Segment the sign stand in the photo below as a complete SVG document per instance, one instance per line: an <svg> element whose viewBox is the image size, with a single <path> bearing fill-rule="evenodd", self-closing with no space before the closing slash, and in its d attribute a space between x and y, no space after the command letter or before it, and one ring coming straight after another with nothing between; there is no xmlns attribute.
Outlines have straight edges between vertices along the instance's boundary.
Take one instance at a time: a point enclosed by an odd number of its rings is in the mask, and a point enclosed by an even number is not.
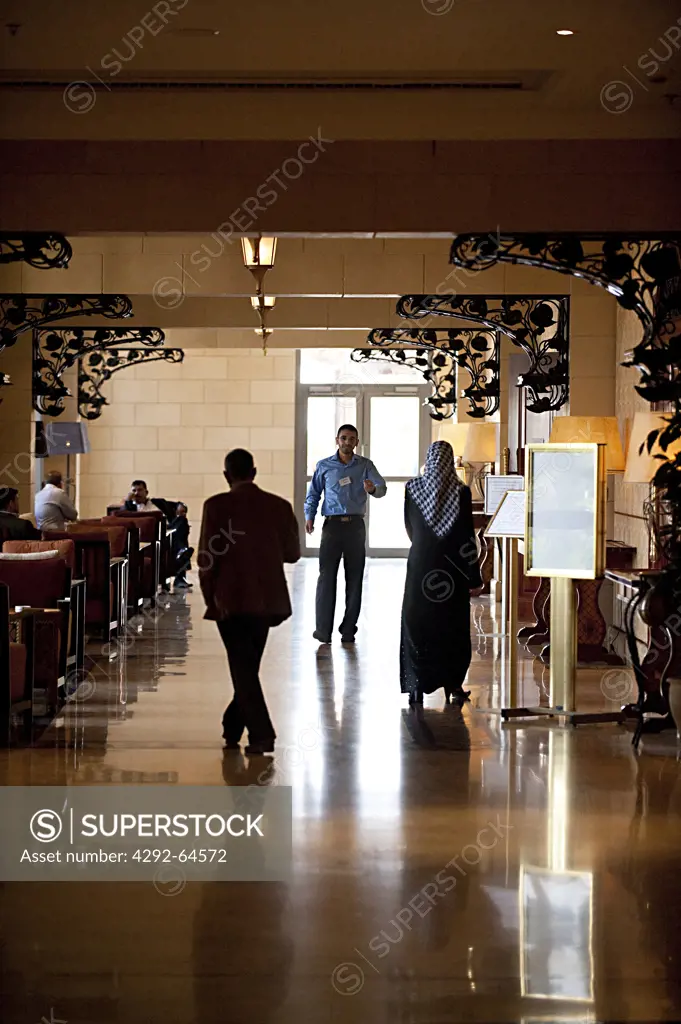
<svg viewBox="0 0 681 1024"><path fill-rule="evenodd" d="M550 674L550 707L508 707L501 710L503 720L531 717L563 717L573 725L604 722L623 722L622 711L590 712L580 712L575 709L575 679L577 644L577 594L573 580L565 577L553 577L551 581L551 604L550 617L551 639ZM511 685L511 704L518 700Z"/></svg>
<svg viewBox="0 0 681 1024"><path fill-rule="evenodd" d="M486 536L500 539L502 544L502 588L501 633L495 636L509 637L509 699L512 705L517 703L517 682L518 670L515 641L517 630L518 592L518 542L524 535L525 507L525 491L513 490L504 494L486 531Z"/></svg>
<svg viewBox="0 0 681 1024"><path fill-rule="evenodd" d="M520 530L518 537L522 538L524 534L524 477L516 474L488 475L485 479L484 509L486 514L493 516L485 530L485 538L495 538L499 543L499 555L502 573L501 586L501 631L489 633L479 631L477 635L487 638L505 638L513 633L508 631L508 584L506 568L506 562L509 556L509 546L505 543L510 535L508 531L518 526ZM519 498L516 504L511 504L511 499L504 505L508 492L512 492Z"/></svg>
<svg viewBox="0 0 681 1024"><path fill-rule="evenodd" d="M622 711L583 712L575 710L575 694L577 649L577 592L568 561L561 565L560 558L580 554L583 564L570 565L575 577L593 579L602 574L605 546L604 519L605 447L597 444L529 445L526 450L528 471L525 542L526 574L551 577L551 604L550 707L509 707L501 709L502 719L559 717L575 726L586 723L623 722ZM535 560L535 538L538 534L542 543L537 550L539 561ZM565 515L565 527L555 526L559 515ZM591 506L584 510L585 495L593 500ZM511 705L515 704L517 695L511 686ZM555 559L552 564L545 564L548 558ZM569 507L574 494L575 507Z"/></svg>
<svg viewBox="0 0 681 1024"><path fill-rule="evenodd" d="M502 617L503 627L509 637L509 698L511 705L516 706L518 698L517 690L518 684L518 666L516 654L515 640L517 631L518 591L517 568L518 560L518 537L504 537L502 542L504 546L502 572Z"/></svg>

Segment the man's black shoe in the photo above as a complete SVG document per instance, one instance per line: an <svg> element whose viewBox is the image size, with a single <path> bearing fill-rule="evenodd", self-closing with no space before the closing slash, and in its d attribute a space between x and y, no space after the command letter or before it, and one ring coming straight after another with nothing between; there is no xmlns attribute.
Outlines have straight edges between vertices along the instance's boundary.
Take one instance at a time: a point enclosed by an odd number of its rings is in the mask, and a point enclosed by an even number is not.
<svg viewBox="0 0 681 1024"><path fill-rule="evenodd" d="M350 635L341 635L341 642L345 644L354 644L356 641L354 636Z"/></svg>
<svg viewBox="0 0 681 1024"><path fill-rule="evenodd" d="M323 644L331 644L331 636L324 636L316 630L313 633L313 637L318 641Z"/></svg>

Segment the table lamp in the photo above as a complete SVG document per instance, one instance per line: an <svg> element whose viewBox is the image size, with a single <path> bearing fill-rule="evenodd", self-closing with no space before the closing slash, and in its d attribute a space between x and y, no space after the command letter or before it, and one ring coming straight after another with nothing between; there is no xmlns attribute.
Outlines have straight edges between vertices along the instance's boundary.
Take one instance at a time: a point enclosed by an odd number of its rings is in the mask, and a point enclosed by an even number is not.
<svg viewBox="0 0 681 1024"><path fill-rule="evenodd" d="M550 436L550 443L598 443L606 445L606 473L622 472L625 468L625 459L616 417L582 416L558 416L553 419Z"/></svg>
<svg viewBox="0 0 681 1024"><path fill-rule="evenodd" d="M444 422L440 424L438 435L438 440L446 441L452 446L455 456L458 460L462 460L468 431L471 424L466 422Z"/></svg>
<svg viewBox="0 0 681 1024"><path fill-rule="evenodd" d="M482 481L486 473L486 466L495 462L497 457L497 439L498 425L493 422L476 422L470 424L466 435L463 453L463 458L466 463L475 463L480 465L480 469L475 474L473 479L479 491L480 497L484 496Z"/></svg>
<svg viewBox="0 0 681 1024"><path fill-rule="evenodd" d="M667 425L663 415L652 412L637 412L634 417L630 434L624 478L625 483L650 483L660 465L660 461L655 455L665 455L669 458L673 458L681 449L681 440L674 442L668 446L666 453L662 451L656 440L649 454L645 445L640 455L639 450L646 440L650 432L663 428Z"/></svg>

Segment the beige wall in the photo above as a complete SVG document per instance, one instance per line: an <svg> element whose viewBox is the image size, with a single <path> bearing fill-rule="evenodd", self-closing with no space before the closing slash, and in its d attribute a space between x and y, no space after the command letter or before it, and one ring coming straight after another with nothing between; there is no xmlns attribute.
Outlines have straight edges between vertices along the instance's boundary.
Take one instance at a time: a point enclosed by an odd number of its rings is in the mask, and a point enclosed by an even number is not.
<svg viewBox="0 0 681 1024"><path fill-rule="evenodd" d="M214 322L206 313L177 328L169 311L157 306L146 292L162 274L184 274L185 255L207 240L203 237L73 238L75 256L69 271L36 271L24 265L1 268L2 285L8 290L57 291L67 282L74 291L125 290L134 284L135 318L124 325L159 323L166 331L167 345L185 349L185 364L154 363L121 372L103 387L110 404L90 427L92 453L80 459L79 509L83 516L100 515L109 501L122 499L134 477L142 476L158 496L186 498L195 524L204 498L222 487L221 459L227 449L241 444L255 450L263 485L292 498L296 347L365 344L367 327L394 320L395 295L402 289L448 290L460 293L571 294L571 412L575 415L613 415L615 411L617 301L609 294L577 279L521 266L498 266L480 273L463 272L447 264L447 239L282 239L272 279L272 292L280 294L275 309L292 330L276 325L269 356L262 357L254 331L255 316L246 297L253 285L234 246L226 250L199 282L214 304L229 305L226 327ZM0 412L3 434L4 465L30 445L30 340L27 334L0 358L0 369L13 375L15 387L5 390ZM332 320L320 315L316 305L335 301L342 330L323 330ZM504 370L504 390L499 418L501 448L506 444L508 371ZM635 371L618 371L618 384L634 403ZM23 509L30 509L30 481L26 479ZM178 308L183 313L198 299L190 295ZM64 468L60 461L46 460L42 468ZM217 297L219 284L233 298ZM616 535L624 539L620 520Z"/></svg>
<svg viewBox="0 0 681 1024"><path fill-rule="evenodd" d="M210 495L226 488L221 468L226 451L237 446L252 450L259 470L258 484L293 501L295 384L296 358L294 350L279 350L264 356L259 350L187 349L183 365L156 362L121 372L103 388L110 403L99 418L88 425L92 452L80 458L79 512L82 517L104 515L107 503L125 497L134 478L145 478L153 496L185 500L197 543L202 503Z"/></svg>
<svg viewBox="0 0 681 1024"><path fill-rule="evenodd" d="M30 333L26 332L11 348L3 351L0 363L0 372L11 376L12 386L0 388L0 487L13 487L19 490L20 512L33 512L32 491L36 461L32 457L34 432L31 399L32 350Z"/></svg>

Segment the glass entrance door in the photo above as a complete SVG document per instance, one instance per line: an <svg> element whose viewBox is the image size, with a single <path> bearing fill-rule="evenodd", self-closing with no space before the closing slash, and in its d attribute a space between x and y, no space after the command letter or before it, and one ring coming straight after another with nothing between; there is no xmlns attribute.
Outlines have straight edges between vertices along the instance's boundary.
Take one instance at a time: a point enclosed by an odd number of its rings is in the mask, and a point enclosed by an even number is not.
<svg viewBox="0 0 681 1024"><path fill-rule="evenodd" d="M407 554L409 542L404 525L404 490L407 480L417 475L424 459L429 438L424 437L422 399L418 394L389 393L367 389L362 396L364 409L364 445L361 452L369 456L386 481L388 493L381 499L369 498L367 521L367 553L371 556L395 556ZM430 419L426 416L426 428L430 427Z"/></svg>
<svg viewBox="0 0 681 1024"><path fill-rule="evenodd" d="M358 453L372 460L387 483L387 494L379 499L369 497L367 504L367 554L372 557L398 557L407 555L409 543L404 526L404 486L407 480L419 473L431 435L431 420L423 404L426 390L423 386L363 386L355 389L353 394L339 395L336 387L308 386L300 389L298 428L305 445L298 445L298 464L305 472L298 477L297 498L302 525L302 504L317 462L333 453L337 427L346 422L356 424L360 438ZM311 555L317 553L321 537L321 508L313 535L304 535L304 551Z"/></svg>
<svg viewBox="0 0 681 1024"><path fill-rule="evenodd" d="M357 426L361 438L363 430L362 415L362 403L355 395L344 395L319 393L320 389L309 388L303 396L303 405L305 436L305 480L304 495L307 493L317 462L333 454L335 445L334 440L338 427L344 423L351 423ZM320 504L313 535L305 534L305 550L313 554L319 549L322 521Z"/></svg>

